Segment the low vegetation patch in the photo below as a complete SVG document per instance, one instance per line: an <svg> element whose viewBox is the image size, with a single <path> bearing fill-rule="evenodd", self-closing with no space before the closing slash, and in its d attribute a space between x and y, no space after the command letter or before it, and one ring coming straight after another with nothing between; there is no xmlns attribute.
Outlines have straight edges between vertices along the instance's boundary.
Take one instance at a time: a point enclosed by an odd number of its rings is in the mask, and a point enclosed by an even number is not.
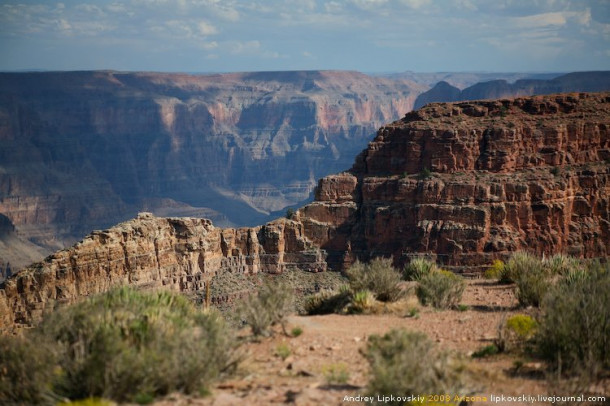
<svg viewBox="0 0 610 406"><path fill-rule="evenodd" d="M286 318L289 314L294 312L293 291L284 281L277 279L272 279L265 282L258 292L247 297L240 305L238 309L238 315L251 329L254 336L269 336L272 332L271 327L275 325L281 325L284 332L287 335L285 327Z"/></svg>
<svg viewBox="0 0 610 406"><path fill-rule="evenodd" d="M137 402L174 391L189 393L201 393L207 391L213 381L234 368L238 362L233 336L216 312L198 310L184 297L166 292L146 293L127 288L121 288L51 313L35 330L28 333L24 340L11 342L4 339L0 357L5 357L1 371L0 399L19 399L19 403L38 403L50 398L82 399L96 397L111 399L122 402ZM22 392L18 393L3 381L7 378L14 379ZM19 376L27 372L27 377Z"/></svg>
<svg viewBox="0 0 610 406"><path fill-rule="evenodd" d="M364 354L371 366L371 378L367 387L369 394L375 396L379 395L408 396L414 394L442 394L463 395L465 387L462 364L447 353L439 350L431 340L423 333L406 331L402 329L388 331L384 336L371 335ZM390 402L384 404L394 405L405 404L400 401Z"/></svg>
<svg viewBox="0 0 610 406"><path fill-rule="evenodd" d="M427 275L434 271L438 270L436 263L426 258L422 257L416 257L411 260L404 268L403 273L405 280L410 281L417 281L426 275Z"/></svg>
<svg viewBox="0 0 610 406"><path fill-rule="evenodd" d="M578 272L578 278L569 272L552 287L542 302L542 314L536 336L536 340L540 354L549 361L555 370L568 374L585 373L594 375L598 372L610 370L610 264L590 263L586 272Z"/></svg>
<svg viewBox="0 0 610 406"><path fill-rule="evenodd" d="M417 296L423 305L430 305L438 309L446 309L457 306L461 299L465 288L465 282L461 277L449 271L443 270L435 270L425 275L418 280L418 285L416 291Z"/></svg>
<svg viewBox="0 0 610 406"><path fill-rule="evenodd" d="M504 266L505 266L504 262L498 259L497 259L493 262L492 266L485 271L484 276L487 279L500 279L504 271Z"/></svg>
<svg viewBox="0 0 610 406"><path fill-rule="evenodd" d="M343 363L334 363L332 364L324 365L322 368L322 373L328 385L343 385L347 383L350 377L349 368L347 364Z"/></svg>
<svg viewBox="0 0 610 406"><path fill-rule="evenodd" d="M374 295L375 299L384 302L392 302L396 301L402 297L403 291L400 286L401 278L401 274L392 265L391 259L385 258L376 258L367 263L356 262L347 272L350 287L353 292L369 291Z"/></svg>

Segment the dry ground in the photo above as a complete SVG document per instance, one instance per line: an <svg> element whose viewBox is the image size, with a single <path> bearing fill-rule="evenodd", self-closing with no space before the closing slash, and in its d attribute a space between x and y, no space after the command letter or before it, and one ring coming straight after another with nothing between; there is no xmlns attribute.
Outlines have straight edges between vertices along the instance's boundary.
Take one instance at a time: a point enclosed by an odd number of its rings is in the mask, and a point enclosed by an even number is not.
<svg viewBox="0 0 610 406"><path fill-rule="evenodd" d="M304 331L299 337L287 337L280 333L259 342L249 342L244 346L247 356L235 377L216 384L210 397L197 398L174 395L156 403L157 406L181 405L264 405L283 404L306 405L338 405L355 403L343 402L344 396L365 395L368 378L368 363L361 354L369 335L382 334L393 328L404 328L424 332L442 347L461 354L468 366L473 394L486 395L550 395L544 376L543 365L518 354L503 354L481 359L472 359L471 353L493 342L499 325L505 317L518 313L529 313L531 309L518 309L513 287L484 280L469 280L462 302L468 309L463 311L453 310L438 311L431 308L418 306L415 298L397 314L359 315L292 316L289 320L289 330L297 325ZM345 384L329 384L327 369L334 367L340 369L343 364L350 375ZM289 348L290 354L285 360L276 354L281 346ZM420 311L416 317L406 317L413 306ZM515 362L523 362L518 374L515 371ZM492 405L491 401L474 403ZM503 403L513 405L526 403Z"/></svg>

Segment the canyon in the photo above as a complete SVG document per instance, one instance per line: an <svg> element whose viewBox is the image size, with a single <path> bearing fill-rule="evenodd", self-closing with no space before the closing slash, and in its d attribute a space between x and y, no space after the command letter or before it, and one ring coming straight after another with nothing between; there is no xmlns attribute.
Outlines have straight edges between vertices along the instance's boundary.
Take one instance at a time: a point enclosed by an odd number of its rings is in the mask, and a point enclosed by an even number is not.
<svg viewBox="0 0 610 406"><path fill-rule="evenodd" d="M144 211L162 217L182 216L208 218L221 227L254 226L284 215L287 208L296 208L312 200L317 179L349 168L355 155L365 148L380 126L398 119L431 95L425 93L438 79L466 89L453 89L454 97L506 97L534 92L610 90L606 73L584 72L555 77L551 74L440 73L436 74L409 73L381 76L342 71L252 72L220 74L138 73L107 71L77 72L44 72L0 73L0 213L5 221L0 226L0 270L17 270L79 240L93 230L104 229L131 218ZM537 83L525 88L518 83ZM504 82L502 94L495 89Z"/></svg>
<svg viewBox="0 0 610 406"><path fill-rule="evenodd" d="M91 234L72 247L59 251L13 276L0 285L0 329L31 324L55 307L124 283L150 289L164 288L184 292L205 291L206 285L223 274L238 274L341 271L357 260L365 261L377 257L392 257L396 266L401 266L414 256L428 256L455 272L478 273L496 259L506 259L513 251L524 250L546 255L561 252L584 258L607 257L610 249L610 93L575 93L473 102L432 103L380 128L368 147L359 154L350 170L322 178L315 187L315 199L292 214L257 227L219 228L203 218L158 217L143 212L134 219Z"/></svg>

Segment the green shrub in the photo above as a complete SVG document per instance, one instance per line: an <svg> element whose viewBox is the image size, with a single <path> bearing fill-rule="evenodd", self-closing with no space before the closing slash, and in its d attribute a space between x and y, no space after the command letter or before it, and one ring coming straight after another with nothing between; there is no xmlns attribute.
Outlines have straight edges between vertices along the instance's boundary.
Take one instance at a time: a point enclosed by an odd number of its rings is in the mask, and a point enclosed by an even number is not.
<svg viewBox="0 0 610 406"><path fill-rule="evenodd" d="M334 363L322 367L322 373L328 385L337 385L346 384L348 381L350 376L348 366L344 363Z"/></svg>
<svg viewBox="0 0 610 406"><path fill-rule="evenodd" d="M416 281L434 271L437 270L436 264L432 261L423 257L416 257L411 260L404 268L403 273L405 280L410 281Z"/></svg>
<svg viewBox="0 0 610 406"><path fill-rule="evenodd" d="M484 276L487 279L500 279L504 269L504 262L498 259L497 259L493 262L492 266L485 271Z"/></svg>
<svg viewBox="0 0 610 406"><path fill-rule="evenodd" d="M483 358L497 354L500 352L499 348L494 344L490 344L478 350L471 354L473 358Z"/></svg>
<svg viewBox="0 0 610 406"><path fill-rule="evenodd" d="M382 336L370 335L365 352L365 356L371 365L371 378L368 384L368 393L374 396L381 395L407 396L413 394L445 394L460 395L464 394L464 386L461 365L444 352L439 351L434 344L425 334L400 329L391 331ZM383 404L404 404L388 402Z"/></svg>
<svg viewBox="0 0 610 406"><path fill-rule="evenodd" d="M543 267L542 261L537 257L526 252L515 252L506 263L503 268L500 275L500 283L515 283L519 275L529 272L530 269Z"/></svg>
<svg viewBox="0 0 610 406"><path fill-rule="evenodd" d="M288 208L285 215L286 219L292 220L295 219L296 215L296 210L295 212L294 208Z"/></svg>
<svg viewBox="0 0 610 406"><path fill-rule="evenodd" d="M403 292L400 286L401 279L401 275L392 265L391 259L383 258L377 258L366 264L357 262L348 269L347 274L351 290L355 292L368 290L373 293L376 299L383 302L393 302L402 297Z"/></svg>
<svg viewBox="0 0 610 406"><path fill-rule="evenodd" d="M558 282L549 292L542 304L542 316L540 320L536 341L541 355L552 363L553 368L569 373L586 371L590 373L601 369L610 370L610 268L608 264L602 265L596 262L588 266L588 272L583 276L576 278L566 277Z"/></svg>
<svg viewBox="0 0 610 406"><path fill-rule="evenodd" d="M330 290L323 290L315 294L308 297L305 302L305 310L308 315L317 315L337 313L341 313L351 302L351 293L349 288L343 288L338 291Z"/></svg>
<svg viewBox="0 0 610 406"><path fill-rule="evenodd" d="M432 177L432 172L426 167L425 166L419 174L418 173L418 178L421 180L426 180Z"/></svg>
<svg viewBox="0 0 610 406"><path fill-rule="evenodd" d="M294 311L293 292L289 285L282 281L278 280L269 280L261 287L256 295L251 295L242 302L238 310L238 314L246 324L250 326L252 332L255 336L268 335L272 334L271 327L280 323L285 334L285 321L287 316Z"/></svg>
<svg viewBox="0 0 610 406"><path fill-rule="evenodd" d="M48 387L53 374L54 364L54 353L51 348L47 348L44 342L33 342L22 337L2 336L0 340L0 404L33 404L46 403L51 394Z"/></svg>
<svg viewBox="0 0 610 406"><path fill-rule="evenodd" d="M438 309L445 309L456 306L460 301L465 288L465 282L460 276L456 275L449 271L443 270L437 270L422 277L419 281L416 293L422 305L431 305Z"/></svg>
<svg viewBox="0 0 610 406"><path fill-rule="evenodd" d="M49 315L36 330L36 342L48 340L55 346L60 373L54 376L53 387L57 394L72 399L81 399L94 396L123 401L134 401L139 398L161 395L174 391L189 393L206 390L213 381L236 365L234 339L218 313L198 311L185 297L167 292L147 293L124 287L59 310Z"/></svg>
<svg viewBox="0 0 610 406"><path fill-rule="evenodd" d="M299 326L295 326L297 327L293 327L291 331L291 335L294 337L298 337L299 336L303 333L303 329Z"/></svg>

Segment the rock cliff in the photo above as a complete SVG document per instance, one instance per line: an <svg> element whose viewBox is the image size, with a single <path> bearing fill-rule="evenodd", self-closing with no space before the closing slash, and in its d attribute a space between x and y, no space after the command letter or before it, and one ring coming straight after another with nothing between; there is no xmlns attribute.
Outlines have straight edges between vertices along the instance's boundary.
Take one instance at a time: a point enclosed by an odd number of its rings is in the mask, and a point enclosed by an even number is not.
<svg viewBox="0 0 610 406"><path fill-rule="evenodd" d="M411 255L426 254L434 256L445 265L472 270L517 250L529 250L541 254L563 252L580 257L606 257L610 251L610 93L581 93L488 101L434 104L406 115L404 119L383 127L349 172L324 178L319 183L315 201L298 211L308 238L327 251L329 266L340 269L358 258L364 260L377 256L392 256L397 264L404 263Z"/></svg>
<svg viewBox="0 0 610 406"><path fill-rule="evenodd" d="M456 271L476 272L496 258L502 258L519 249L544 254L563 252L582 257L607 257L610 251L610 93L579 93L488 101L432 104L380 129L368 147L359 155L350 171L321 178L315 192L315 201L297 210L292 219L280 219L258 228L216 229L209 220L188 218L158 218L147 214L104 231L96 231L81 242L11 277L0 286L0 321L4 327L32 322L59 303L75 301L79 297L106 290L113 285L128 283L151 288L166 288L188 292L201 290L216 273L282 272L292 268L316 272L343 269L357 259L365 260L380 256L392 257L399 266L415 255L429 255Z"/></svg>
<svg viewBox="0 0 610 406"><path fill-rule="evenodd" d="M220 225L255 225L270 220L270 214L309 199L318 178L345 169L382 124L396 119L411 110L416 94L423 89L408 81L377 78L354 72L314 71L196 75L149 73L84 72L0 73L0 212L9 218L22 236L54 251L81 238L93 229L105 228L136 215L140 211L150 211L160 215L207 216Z"/></svg>

